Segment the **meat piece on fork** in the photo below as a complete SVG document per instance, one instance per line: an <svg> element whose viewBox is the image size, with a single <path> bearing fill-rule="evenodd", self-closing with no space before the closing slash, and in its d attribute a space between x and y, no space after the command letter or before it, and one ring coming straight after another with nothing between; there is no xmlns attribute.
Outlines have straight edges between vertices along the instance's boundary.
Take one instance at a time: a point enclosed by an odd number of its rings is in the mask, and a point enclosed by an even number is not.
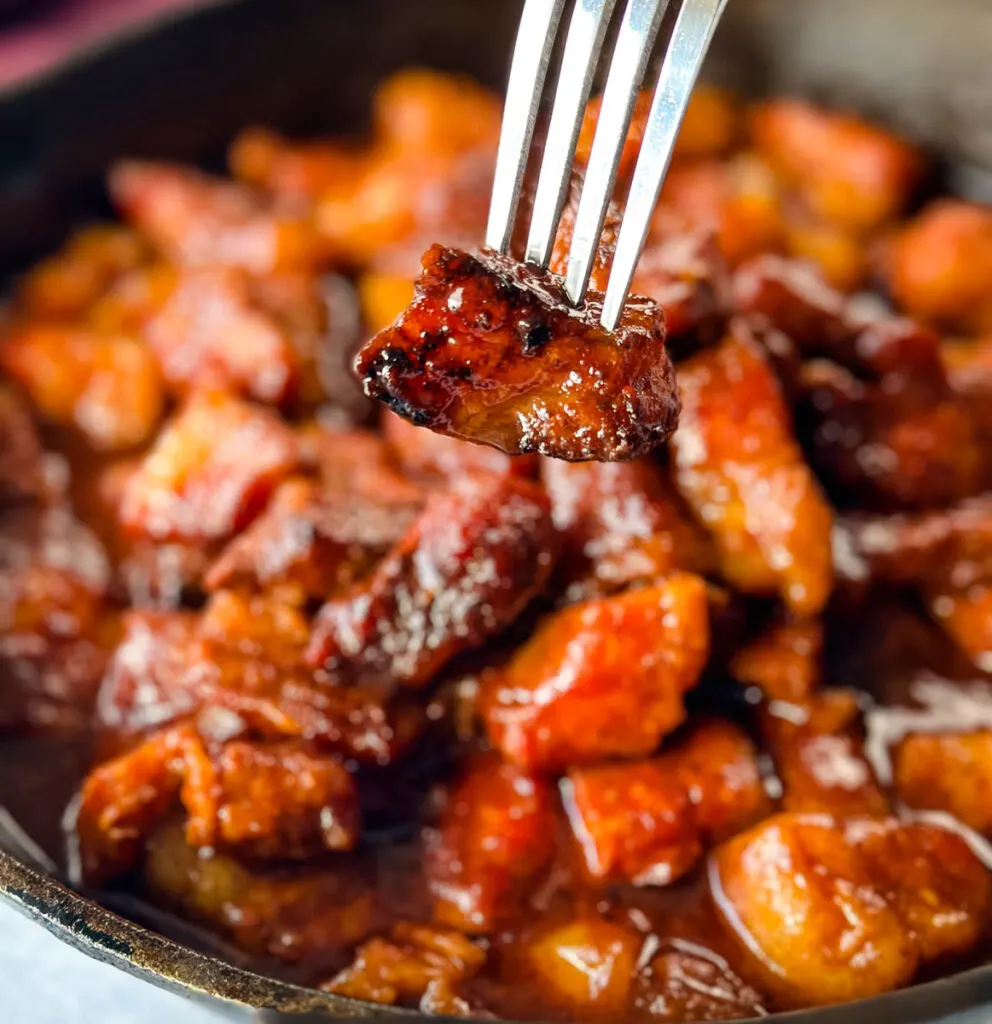
<svg viewBox="0 0 992 1024"><path fill-rule="evenodd" d="M665 345L662 313L652 301L634 297L627 302L618 330L610 333L600 325L601 297L595 294L578 309L569 308L559 279L491 252L474 255L435 245L425 255L413 303L399 319L368 342L357 357L356 368L368 394L413 423L515 454L534 452L570 461L623 461L639 456L666 440L677 426L679 402L672 366Z"/></svg>

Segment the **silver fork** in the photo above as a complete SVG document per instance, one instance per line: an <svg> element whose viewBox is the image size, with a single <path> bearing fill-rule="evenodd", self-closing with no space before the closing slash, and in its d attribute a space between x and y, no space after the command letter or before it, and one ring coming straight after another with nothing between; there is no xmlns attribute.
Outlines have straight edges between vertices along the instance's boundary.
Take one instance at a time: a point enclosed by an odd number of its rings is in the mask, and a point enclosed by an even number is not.
<svg viewBox="0 0 992 1024"><path fill-rule="evenodd" d="M604 90L600 114L576 214L564 286L570 302L577 306L585 296L635 103L664 14L672 2L679 8L662 63L628 196L602 310L601 322L609 331L616 328L640 257L691 93L727 0L627 0ZM616 0L575 0L568 28L526 244L526 260L546 270L567 194L578 136L597 65ZM526 0L518 33L508 85L486 239L489 248L508 253L540 103L566 0Z"/></svg>

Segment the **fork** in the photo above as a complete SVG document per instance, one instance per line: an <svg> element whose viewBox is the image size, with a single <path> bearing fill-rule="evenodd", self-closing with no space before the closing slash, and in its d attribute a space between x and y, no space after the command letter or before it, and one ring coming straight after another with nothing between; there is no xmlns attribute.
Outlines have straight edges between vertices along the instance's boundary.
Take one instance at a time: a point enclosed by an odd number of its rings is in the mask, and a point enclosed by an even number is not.
<svg viewBox="0 0 992 1024"><path fill-rule="evenodd" d="M617 328L692 91L727 0L627 0L605 84L599 118L579 199L565 277L565 293L575 307L584 301L635 104L665 12L673 3L678 11L661 65L623 215L601 314L601 323L608 331ZM568 28L534 200L525 253L525 261L547 270L568 190L577 141L600 55L617 0L576 0ZM508 254L541 99L567 0L526 0L516 41L507 91L486 238L487 247Z"/></svg>

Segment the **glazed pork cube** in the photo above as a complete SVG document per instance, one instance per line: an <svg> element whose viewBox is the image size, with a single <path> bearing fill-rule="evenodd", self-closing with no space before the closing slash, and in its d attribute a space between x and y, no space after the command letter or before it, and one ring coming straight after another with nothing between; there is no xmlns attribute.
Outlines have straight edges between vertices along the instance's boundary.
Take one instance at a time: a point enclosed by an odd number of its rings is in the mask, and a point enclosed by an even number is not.
<svg viewBox="0 0 992 1024"><path fill-rule="evenodd" d="M290 429L270 413L228 396L211 395L195 397L168 422L125 486L119 514L122 527L129 533L157 541L184 540L207 546L227 539L244 528L263 508L276 484L292 470L297 460L297 444Z"/></svg>
<svg viewBox="0 0 992 1024"><path fill-rule="evenodd" d="M677 573L659 585L569 607L546 618L531 638L515 652L505 670L493 672L483 697L483 713L489 738L508 760L526 768L552 770L593 763L612 756L643 757L684 720L683 694L695 684L709 654L709 615L705 584L699 577Z"/></svg>
<svg viewBox="0 0 992 1024"><path fill-rule="evenodd" d="M486 933L519 911L519 902L551 859L554 849L557 820L553 786L547 780L501 761L496 755L482 755L463 769L446 794L437 825L425 833L427 883L434 897L434 913L436 920L469 933Z"/></svg>
<svg viewBox="0 0 992 1024"><path fill-rule="evenodd" d="M456 653L471 649L509 625L542 588L553 566L556 545L547 496L536 483L511 476L480 475L466 478L435 494L409 530L369 577L352 592L325 605L318 614L307 656L312 665L346 677L411 687L425 686Z"/></svg>

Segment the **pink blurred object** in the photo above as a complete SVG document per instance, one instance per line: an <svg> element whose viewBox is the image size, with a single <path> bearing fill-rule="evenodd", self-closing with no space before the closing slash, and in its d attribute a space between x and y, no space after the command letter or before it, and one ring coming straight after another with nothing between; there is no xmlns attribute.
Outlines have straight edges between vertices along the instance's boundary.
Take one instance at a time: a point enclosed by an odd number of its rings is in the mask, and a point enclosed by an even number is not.
<svg viewBox="0 0 992 1024"><path fill-rule="evenodd" d="M44 16L36 20L22 20L5 29L0 28L0 89L37 75L71 56L77 51L87 48L116 33L161 14L194 6L203 0L64 0Z"/></svg>

